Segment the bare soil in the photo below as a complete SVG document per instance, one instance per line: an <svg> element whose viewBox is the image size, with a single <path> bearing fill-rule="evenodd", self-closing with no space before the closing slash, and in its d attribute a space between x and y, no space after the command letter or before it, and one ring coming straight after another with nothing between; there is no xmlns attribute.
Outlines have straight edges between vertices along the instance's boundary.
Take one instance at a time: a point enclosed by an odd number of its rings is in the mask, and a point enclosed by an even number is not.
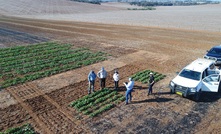
<svg viewBox="0 0 221 134"><path fill-rule="evenodd" d="M37 132L53 134L56 133L221 133L221 109L220 96L213 94L204 94L201 102L197 103L189 99L183 98L177 95L171 95L169 92L168 83L175 76L177 71L181 69L187 64L198 57L202 57L209 48L221 42L220 33L206 31L202 32L189 30L181 30L169 28L160 28L136 26L87 23L40 20L6 17L0 16L0 28L3 32L0 36L3 41L0 42L1 46L7 47L11 46L49 41L54 41L73 44L73 47L87 47L94 51L102 51L110 54L108 60L95 64L81 68L23 84L0 90L1 97L0 102L0 131L27 123L31 123ZM168 76L163 80L158 82L154 87L154 94L147 97L147 85L136 82L135 85L132 102L128 105L121 104L115 108L95 118L90 118L81 114L69 107L69 103L87 94L87 75L91 69L97 71L103 66L108 72L107 87L112 88L113 84L112 75L116 67L120 74L120 88L119 93L124 94L125 90L122 82L126 82L131 75L141 70L148 69L159 72ZM99 91L99 85L97 79L95 89Z"/></svg>

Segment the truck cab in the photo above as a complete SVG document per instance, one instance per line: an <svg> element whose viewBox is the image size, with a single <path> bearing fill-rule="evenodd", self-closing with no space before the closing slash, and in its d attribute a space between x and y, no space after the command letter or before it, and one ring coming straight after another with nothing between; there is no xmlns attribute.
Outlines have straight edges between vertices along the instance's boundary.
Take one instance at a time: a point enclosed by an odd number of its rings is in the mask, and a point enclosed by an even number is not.
<svg viewBox="0 0 221 134"><path fill-rule="evenodd" d="M169 88L170 86L171 93L175 93L180 95L184 97L193 96L196 101L197 101L201 98L200 97L201 92L219 92L220 78L220 70L215 67L215 62L214 60L202 59L197 59L182 69L178 75L169 83Z"/></svg>

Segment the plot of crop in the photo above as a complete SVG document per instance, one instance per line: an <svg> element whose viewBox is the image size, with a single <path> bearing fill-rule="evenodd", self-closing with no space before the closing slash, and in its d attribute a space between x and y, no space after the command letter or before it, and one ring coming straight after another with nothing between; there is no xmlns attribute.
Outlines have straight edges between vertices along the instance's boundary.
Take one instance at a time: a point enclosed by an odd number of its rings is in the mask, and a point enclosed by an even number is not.
<svg viewBox="0 0 221 134"><path fill-rule="evenodd" d="M6 48L0 49L0 83L2 87L7 87L18 84L23 83L27 81L31 81L35 80L39 78L45 77L63 72L74 69L101 61L106 60L106 54L99 52L95 53L86 48L81 48L71 49L72 45L68 44L59 44L49 42L51 43L46 43L34 45L24 46L19 46L10 48Z"/></svg>
<svg viewBox="0 0 221 134"><path fill-rule="evenodd" d="M117 91L110 90L106 88L105 89L97 91L97 92L90 94L79 99L71 103L70 106L75 108L76 109L80 112L81 112L86 115L89 115L89 117L94 117L116 106L120 102L125 100L125 97L117 92Z"/></svg>
<svg viewBox="0 0 221 134"><path fill-rule="evenodd" d="M30 124L27 124L20 127L12 128L11 128L3 132L0 132L0 134L36 134L36 133L33 128Z"/></svg>
<svg viewBox="0 0 221 134"><path fill-rule="evenodd" d="M150 70L143 70L145 71L141 71L131 76L131 78L135 81L139 81L143 83L144 84L148 83L150 75L149 74L151 71L154 75L154 81L157 82L165 78L167 76L162 74L161 74L157 72L154 72Z"/></svg>

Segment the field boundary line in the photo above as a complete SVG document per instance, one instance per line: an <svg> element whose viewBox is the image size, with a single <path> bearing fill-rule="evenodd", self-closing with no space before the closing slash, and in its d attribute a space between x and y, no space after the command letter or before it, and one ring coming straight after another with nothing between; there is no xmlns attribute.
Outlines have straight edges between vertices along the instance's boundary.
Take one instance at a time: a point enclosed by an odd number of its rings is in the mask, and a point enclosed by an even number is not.
<svg viewBox="0 0 221 134"><path fill-rule="evenodd" d="M56 107L56 109L66 116L67 118L75 124L77 124L77 125L81 123L80 120L77 120L72 117L69 111L63 109L62 106L61 106L51 98L47 95L39 88L35 85L33 84L31 84L30 87L32 87L36 92L39 96L41 95L50 103ZM82 128L86 133L87 131L87 130L80 126L78 127Z"/></svg>
<svg viewBox="0 0 221 134"><path fill-rule="evenodd" d="M42 129L43 127L44 132L45 130L47 134L52 134L52 132L46 127L44 126L46 126L38 117L31 109L28 105L24 103L24 102L20 97L15 94L13 90L15 89L15 87L11 87L6 89L18 102L18 103L22 104L21 105L30 115L36 122L36 124L37 122Z"/></svg>

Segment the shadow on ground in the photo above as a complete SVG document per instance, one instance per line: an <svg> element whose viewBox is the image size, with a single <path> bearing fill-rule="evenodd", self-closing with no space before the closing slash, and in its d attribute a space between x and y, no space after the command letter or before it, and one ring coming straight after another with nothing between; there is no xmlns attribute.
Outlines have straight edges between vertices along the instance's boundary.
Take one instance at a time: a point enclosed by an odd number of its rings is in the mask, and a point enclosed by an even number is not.
<svg viewBox="0 0 221 134"><path fill-rule="evenodd" d="M175 99L167 98L160 98L156 97L158 98L152 98L139 101L134 101L131 103L136 104L141 103L154 102L166 102L174 100Z"/></svg>
<svg viewBox="0 0 221 134"><path fill-rule="evenodd" d="M221 95L217 93L207 92L203 92L201 95L199 102L214 102L218 101L221 97ZM192 97L191 99L193 99Z"/></svg>

